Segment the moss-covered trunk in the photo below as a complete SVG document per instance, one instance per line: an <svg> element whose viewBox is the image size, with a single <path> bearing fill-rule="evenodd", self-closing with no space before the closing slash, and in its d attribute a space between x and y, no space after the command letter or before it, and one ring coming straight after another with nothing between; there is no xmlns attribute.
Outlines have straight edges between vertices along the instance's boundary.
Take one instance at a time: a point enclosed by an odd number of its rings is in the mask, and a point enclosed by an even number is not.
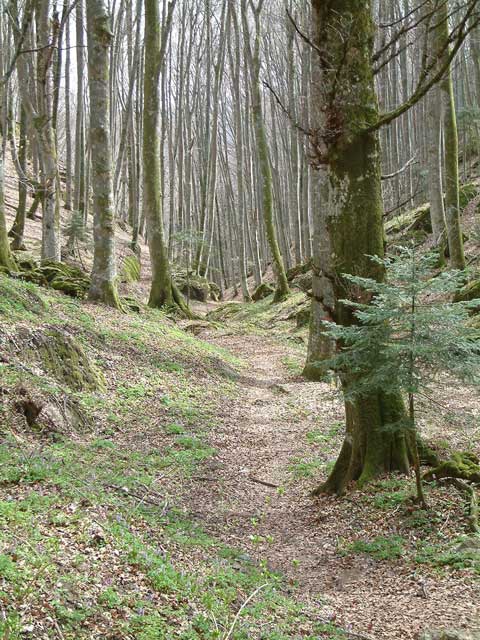
<svg viewBox="0 0 480 640"><path fill-rule="evenodd" d="M327 372L324 362L332 355L333 345L331 338L325 333L323 322L332 320L331 311L334 306L334 292L330 282L323 274L328 268L328 263L330 247L326 218L321 211L317 211L313 218L312 269L312 295L308 349L306 363L302 373L305 378L312 381L319 381L324 380ZM328 172L323 169L317 173L317 178L314 182L314 189L317 191L315 201L321 203L327 203L330 195L330 189Z"/></svg>
<svg viewBox="0 0 480 640"><path fill-rule="evenodd" d="M289 287L283 259L278 242L274 219L273 182L268 143L262 106L262 100L260 84L260 59L261 25L260 19L261 3L254 10L255 24L256 30L253 51L250 47L248 21L246 7L246 3L242 3L242 22L246 40L246 49L247 57L250 67L251 87L252 117L254 126L256 147L261 179L262 205L266 234L273 261L277 284L273 301L280 301L288 295Z"/></svg>
<svg viewBox="0 0 480 640"><path fill-rule="evenodd" d="M178 305L184 313L190 314L177 288L173 285L167 249L164 237L162 214L161 169L160 164L161 158L158 127L160 114L159 82L164 53L161 40L161 27L158 0L145 0L145 49L144 82L143 141L144 199L144 212L146 223L152 273L152 281L149 299L149 306L156 308ZM169 4L169 14L163 33L164 39L168 37L168 31L172 18L173 4Z"/></svg>
<svg viewBox="0 0 480 640"><path fill-rule="evenodd" d="M88 0L87 5L88 47L88 71L90 95L90 135L94 216L94 260L89 297L114 307L121 308L116 283L115 226L115 219L113 207L112 167L110 136L109 108L109 53L113 35L111 31L110 17L104 0Z"/></svg>
<svg viewBox="0 0 480 640"><path fill-rule="evenodd" d="M9 234L13 239L10 247L14 250L25 250L24 238L24 234L26 218L27 185L23 177L27 171L27 130L26 132L27 123L26 112L22 107L21 113L19 138L18 161L19 168L23 175L21 173L18 183L18 205L15 219Z"/></svg>
<svg viewBox="0 0 480 640"><path fill-rule="evenodd" d="M316 56L313 90L314 102L312 110L318 130L314 148L319 165L325 171L329 189L328 201L324 200L316 215L322 217L321 226L324 231L314 270L320 283L317 294L326 314L339 324L348 325L356 322L351 309L340 301L347 298L366 301L365 292L352 290L343 274L351 274L379 279L383 278L383 270L367 256L384 256L383 211L379 147L376 133L364 130L377 121L378 111L371 61L374 33L370 0L340 0L334 3L312 0L315 42L322 54ZM409 466L405 438L383 428L404 418L405 409L400 394L385 395L373 393L358 399L346 399L345 406L347 427L344 445L330 477L320 489L341 494L351 481L365 482L382 473L395 469L407 471ZM348 375L341 380L347 397L351 381Z"/></svg>

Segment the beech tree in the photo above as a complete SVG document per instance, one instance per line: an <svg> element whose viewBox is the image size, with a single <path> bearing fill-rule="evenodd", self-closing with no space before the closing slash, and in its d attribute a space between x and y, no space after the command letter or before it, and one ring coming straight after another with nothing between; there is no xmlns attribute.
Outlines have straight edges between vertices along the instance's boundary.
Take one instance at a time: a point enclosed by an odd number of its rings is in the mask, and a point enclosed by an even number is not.
<svg viewBox="0 0 480 640"><path fill-rule="evenodd" d="M0 267L3 267L7 269L13 268L14 264L10 250L7 229L5 212L4 189L4 177L3 154L0 153ZM0 137L0 144L2 142Z"/></svg>
<svg viewBox="0 0 480 640"><path fill-rule="evenodd" d="M246 0L242 4L242 18L244 33L246 53L250 71L252 100L252 115L254 124L256 145L260 167L263 213L268 241L273 258L276 274L277 285L274 300L279 301L288 295L289 289L282 255L278 243L274 215L274 210L272 176L268 145L264 121L260 84L260 54L261 32L261 12L265 0L259 0L256 6L252 0L247 3L253 12L255 24L254 45L251 47L247 15Z"/></svg>
<svg viewBox="0 0 480 640"><path fill-rule="evenodd" d="M112 165L109 114L109 51L112 41L111 20L105 0L88 0L87 5L88 49L88 71L90 102L90 118L89 135L92 159L92 177L94 220L94 259L89 297L93 300L99 301L117 308L121 307L116 283L115 228L115 221L113 205Z"/></svg>
<svg viewBox="0 0 480 640"><path fill-rule="evenodd" d="M350 307L340 301L353 296L344 273L381 280L384 273L378 264L369 260L368 255L383 256L384 248L382 217L383 213L380 160L377 132L368 128L378 122L378 111L371 60L373 52L374 27L370 1L343 0L333 6L318 0L312 0L314 43L318 54L315 62L312 114L318 134L313 140L319 166L326 174L330 193L329 206L319 211L322 232L319 238L321 249L317 254L319 260L314 269L315 294L330 317L339 325L355 324L355 318ZM400 394L375 392L353 399L345 398L346 436L337 462L322 490L341 493L352 480L364 483L380 473L396 469L407 472L409 465L408 448L403 434L386 432L383 426L400 421L405 413ZM347 372L342 378L342 384L347 392L352 381ZM356 295L360 301L363 295L360 289Z"/></svg>
<svg viewBox="0 0 480 640"><path fill-rule="evenodd" d="M452 266L457 269L463 269L466 267L463 246L463 237L460 219L459 184L459 177L458 154L459 150L456 111L452 75L450 65L448 65L440 85L440 96L443 109L443 116L445 147L445 207L446 223L449 251ZM448 21L450 3L444 2L438 6L438 18L439 24L438 29L437 44L440 60L448 58L449 48L449 39L450 35Z"/></svg>
<svg viewBox="0 0 480 640"><path fill-rule="evenodd" d="M430 89L443 79L452 59L468 32L468 21L475 9L475 2L470 3L452 46L444 52L439 66L426 62L418 83L409 99L389 111L379 113L372 62L374 58L375 27L370 0L341 0L333 5L319 0L312 0L313 18L313 46L315 50L312 95L312 115L314 126L311 134L312 156L328 187L328 205L316 212L320 231L314 266L314 295L326 316L338 325L349 326L357 322L350 305L343 304L345 299L366 303L369 298L369 293L357 286L352 288L348 276L363 277L382 282L384 272L380 261L372 261L369 256L384 257L383 209L378 131L383 126L393 122L427 94ZM357 481L361 485L381 473L393 470L408 471L412 453L403 433L384 428L405 420L405 410L400 392L377 391L352 399L348 388L357 382L353 374L342 372L341 379L345 394L346 434L340 454L327 481L317 491L342 493L350 482ZM318 324L312 322L311 331L318 332ZM383 47L383 53L388 57L388 47Z"/></svg>
<svg viewBox="0 0 480 640"><path fill-rule="evenodd" d="M176 1L172 0L168 5L168 11L162 30L157 0L145 0L145 52L144 97L143 146L144 178L144 206L152 272L152 282L149 299L149 305L156 308L179 306L185 314L191 315L172 279L167 248L164 240L162 195L160 177L160 167L161 157L159 139L159 121L160 115L159 82L163 64Z"/></svg>
<svg viewBox="0 0 480 640"><path fill-rule="evenodd" d="M231 288L248 301L253 290L274 272L278 300L288 291L286 273L315 255L316 266L323 232L313 212L329 206L329 179L320 180L310 157L310 140L316 131L310 79L320 56L309 40L313 4L297 0L246 0L242 1L182 0L171 15L172 38L166 30L169 2L157 0L161 62L143 53L151 29L142 16L143 0L109 3L113 41L107 52L110 69L108 86L114 220L130 235L128 245L140 259L142 244L152 243L156 280L151 304L183 304L174 284L169 294L168 281L177 281L185 292L185 279L214 282L216 292ZM474 174L480 146L478 36L478 8L472 0L459 4L442 0L377 0L371 3L374 23L371 64L380 114L378 127L384 218L389 225L417 206L430 203L434 241L448 247L452 263L462 265L462 198L458 200L458 180L467 183ZM2 22L2 67L9 77L2 87L6 123L3 147L18 177L18 204L12 226L10 194L6 202L12 248L32 250L23 233L44 206L43 257L58 260L61 243L64 259L90 264L94 168L88 132L91 106L87 89L85 1L8 0ZM310 335L308 375L323 376L319 363L332 346L321 340L321 323L329 311L321 305L318 277L312 292L312 322L317 328ZM152 194L152 175L158 175L158 197ZM155 110L143 111L147 100L157 99ZM152 68L159 84L151 83ZM459 64L450 65L455 54ZM158 157L158 167L149 160Z"/></svg>

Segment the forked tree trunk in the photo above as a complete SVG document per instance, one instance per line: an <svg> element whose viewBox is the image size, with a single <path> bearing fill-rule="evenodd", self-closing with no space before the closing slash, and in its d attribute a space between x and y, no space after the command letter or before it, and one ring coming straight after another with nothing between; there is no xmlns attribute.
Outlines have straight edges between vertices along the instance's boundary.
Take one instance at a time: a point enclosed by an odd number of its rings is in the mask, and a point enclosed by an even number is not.
<svg viewBox="0 0 480 640"><path fill-rule="evenodd" d="M377 121L378 111L371 61L374 31L370 0L340 0L334 3L312 0L315 43L323 55L314 55L312 119L319 134L313 148L320 166L326 169L330 193L329 198L315 214L322 217L320 223L325 233L315 267L319 281L317 296L325 311L336 323L347 326L356 322L350 307L341 303L342 298L366 300L363 291L353 291L344 277L348 274L379 279L383 279L383 270L366 256L384 256L383 211L379 147L376 133L364 130ZM346 436L340 455L329 478L318 490L342 494L352 481L362 484L381 474L395 469L405 471L409 469L408 451L404 435L400 432L393 433L383 428L406 417L401 395L374 393L354 400L345 398ZM344 391L347 395L352 379L347 375L342 380Z"/></svg>
<svg viewBox="0 0 480 640"><path fill-rule="evenodd" d="M107 6L105 0L87 0L88 49L88 68L90 99L90 134L94 219L94 258L89 295L90 299L102 302L116 308L121 308L116 282L115 229L115 220L113 206L112 167L109 113L109 52L112 40L111 26Z"/></svg>

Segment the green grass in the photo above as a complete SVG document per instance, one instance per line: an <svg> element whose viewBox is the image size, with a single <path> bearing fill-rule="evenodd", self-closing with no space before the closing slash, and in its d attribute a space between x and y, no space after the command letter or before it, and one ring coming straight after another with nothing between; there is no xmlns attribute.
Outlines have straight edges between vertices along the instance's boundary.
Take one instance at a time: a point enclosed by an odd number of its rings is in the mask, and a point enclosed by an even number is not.
<svg viewBox="0 0 480 640"><path fill-rule="evenodd" d="M25 497L14 502L7 500L0 501L0 520L3 544L15 547L15 552L0 554L0 576L6 584L12 608L7 607L7 622L1 623L10 631L10 638L20 638L16 610L26 598L50 602L65 639L87 638L94 621L106 611L132 610L130 621L117 624L118 633L129 633L140 637L191 638L197 640L219 637L215 621L225 627L231 623L239 604L261 585L267 584L241 617L233 639L254 638L260 621L265 627L265 638L290 637L303 615L301 606L282 594L282 578L251 562L237 563L241 553L224 546L207 534L181 511L173 508L164 513L164 504L139 504L138 496L145 493L148 486L155 486L155 479L166 463L179 465L177 472L183 474L193 460L173 457L169 451L144 456L122 450L109 441L96 440L82 446L67 441L44 446L35 451L23 451L13 439L0 448L1 459L0 484L18 468L23 470L16 480ZM114 583L100 589L93 602L89 594L103 582L97 576L95 554L105 552L115 562ZM138 601L117 578L125 573L139 577L152 597ZM175 434L177 453L196 454L205 450L200 438ZM188 549L202 549L203 561L194 568L188 560ZM91 528L100 517L101 537L92 539ZM157 598L170 602L172 607L158 607ZM42 470L33 478L28 471L31 467ZM192 606L199 612L193 617ZM185 630L178 636L179 625Z"/></svg>
<svg viewBox="0 0 480 640"><path fill-rule="evenodd" d="M344 429L344 423L338 422L333 424L326 432L323 430L318 429L310 431L306 435L307 441L310 445L315 446L320 446L327 443L332 443L339 435Z"/></svg>
<svg viewBox="0 0 480 640"><path fill-rule="evenodd" d="M288 468L290 473L294 479L309 478L313 477L317 474L319 470L323 469L325 465L321 460L315 459L313 460L296 460L291 463Z"/></svg>
<svg viewBox="0 0 480 640"><path fill-rule="evenodd" d="M344 555L366 554L379 561L393 561L404 558L420 565L424 564L432 566L440 570L447 568L472 571L480 575L480 548L467 545L465 537L447 541L438 535L434 535L424 539L410 540L398 535L381 536L368 540L357 540L352 543L345 543L339 545L339 554ZM428 530L422 530L422 535L428 535Z"/></svg>
<svg viewBox="0 0 480 640"><path fill-rule="evenodd" d="M364 554L369 555L377 560L394 560L403 556L405 552L405 540L400 536L393 535L388 537L380 536L370 540L359 540L347 545L342 551L343 554Z"/></svg>
<svg viewBox="0 0 480 640"><path fill-rule="evenodd" d="M415 556L415 561L420 564L428 564L438 568L451 567L455 569L469 569L480 575L480 548L462 548L466 538L461 537L448 543L443 542L436 544L431 542L421 541L418 542Z"/></svg>
<svg viewBox="0 0 480 640"><path fill-rule="evenodd" d="M282 362L289 372L294 375L299 375L302 373L305 362L304 363L304 358L288 356L285 356L282 360Z"/></svg>

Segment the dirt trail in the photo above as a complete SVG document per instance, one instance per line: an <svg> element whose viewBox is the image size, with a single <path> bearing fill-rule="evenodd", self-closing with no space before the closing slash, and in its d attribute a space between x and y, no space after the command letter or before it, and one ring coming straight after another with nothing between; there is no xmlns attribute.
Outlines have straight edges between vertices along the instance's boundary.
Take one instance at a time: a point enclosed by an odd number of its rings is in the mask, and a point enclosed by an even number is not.
<svg viewBox="0 0 480 640"><path fill-rule="evenodd" d="M371 523L372 513L365 514L361 505L353 499L340 501L329 497L313 500L307 494L323 473L303 480L292 476L292 464L299 460L323 457L325 462L335 454L341 441L341 434L326 446L328 453L312 448L306 434L321 429L326 433L343 419L343 408L331 385L310 383L290 373L284 362L288 352L284 345L259 336L227 335L206 331L201 337L230 351L248 363L238 399L227 398L221 424L212 434L212 444L219 453L195 484L192 498L204 527L231 545L244 548L253 559L267 561L269 567L281 571L293 582L298 582L302 599L318 604L318 614L321 619L333 618L340 626L364 633L376 639L412 639L422 628L474 627L480 624L479 591L472 583L450 576L440 577L431 570L399 560L377 561L366 555L342 556L337 553L338 542L369 536L372 526L381 528L388 513L377 511L373 517L379 521ZM258 481L276 485L271 487Z"/></svg>

